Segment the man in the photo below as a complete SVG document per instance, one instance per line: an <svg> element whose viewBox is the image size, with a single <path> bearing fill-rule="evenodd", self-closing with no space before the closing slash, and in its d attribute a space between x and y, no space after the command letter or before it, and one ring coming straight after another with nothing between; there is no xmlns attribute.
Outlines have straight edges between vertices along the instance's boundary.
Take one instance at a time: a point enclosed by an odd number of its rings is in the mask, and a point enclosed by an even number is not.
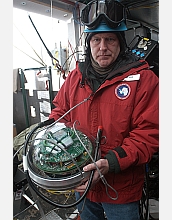
<svg viewBox="0 0 172 220"><path fill-rule="evenodd" d="M90 190L86 195L86 199L77 206L82 220L104 220L105 218L109 220L139 220L139 202L142 196L142 191L144 182L145 166L151 159L153 154L158 151L158 101L159 97L158 92L158 78L150 69L148 63L144 60L140 60L133 55L128 53L124 35L124 31L126 30L125 19L121 19L123 10L118 9L123 6L119 2L111 1L114 13L118 15L116 20L108 14L104 12L96 15L93 20L89 20L91 16L86 17L94 4L98 4L95 8L99 8L99 2L97 1L91 3L85 7L82 12L82 22L87 25L85 31L87 34L86 41L87 45L86 54L86 58L84 63L76 63L76 67L68 76L53 102L55 106L49 117L56 120L61 117L74 106L86 99L88 100L72 110L62 118L61 122L72 122L79 121L80 125L89 131L92 136L96 137L97 129L100 124L103 128L102 135L106 137L106 142L101 144L101 158L94 163L89 164L83 168L84 172L95 170ZM88 182L75 188L76 194L77 200L86 189ZM103 6L108 8L110 3L105 2Z"/></svg>

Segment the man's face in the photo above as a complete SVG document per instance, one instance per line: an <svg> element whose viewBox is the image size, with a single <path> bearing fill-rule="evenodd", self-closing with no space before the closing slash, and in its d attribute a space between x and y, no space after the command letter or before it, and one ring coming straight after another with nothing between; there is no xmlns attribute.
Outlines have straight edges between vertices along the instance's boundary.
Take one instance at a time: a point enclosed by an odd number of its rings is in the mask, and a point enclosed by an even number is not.
<svg viewBox="0 0 172 220"><path fill-rule="evenodd" d="M108 66L115 61L120 51L120 43L118 38L116 34L112 32L110 33L98 33L92 36L91 40L90 41L90 46L93 59L98 63L100 67L106 67Z"/></svg>

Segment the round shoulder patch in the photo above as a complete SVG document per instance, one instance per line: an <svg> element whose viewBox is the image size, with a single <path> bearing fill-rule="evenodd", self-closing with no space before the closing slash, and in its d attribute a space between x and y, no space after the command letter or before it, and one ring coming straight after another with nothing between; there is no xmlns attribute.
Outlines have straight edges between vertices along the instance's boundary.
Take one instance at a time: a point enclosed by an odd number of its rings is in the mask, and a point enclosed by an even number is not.
<svg viewBox="0 0 172 220"><path fill-rule="evenodd" d="M130 94L131 90L129 85L127 84L121 84L117 86L115 90L115 92L116 96L120 99L124 99L128 98L128 97Z"/></svg>

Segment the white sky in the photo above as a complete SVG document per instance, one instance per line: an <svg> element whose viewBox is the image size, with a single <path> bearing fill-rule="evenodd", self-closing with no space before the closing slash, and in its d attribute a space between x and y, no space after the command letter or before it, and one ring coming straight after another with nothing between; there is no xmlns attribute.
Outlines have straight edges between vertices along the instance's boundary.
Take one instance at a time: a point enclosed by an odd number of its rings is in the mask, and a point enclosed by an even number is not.
<svg viewBox="0 0 172 220"><path fill-rule="evenodd" d="M31 68L43 66L41 64L32 59L33 58L41 62L41 58L48 66L52 65L50 56L48 54L35 29L31 22L31 20L34 24L43 41L51 53L55 47L56 42L58 50L60 46L60 41L63 48L67 48L68 40L68 35L67 22L56 19L46 16L21 10L22 9L13 8L13 69L18 68ZM29 14L31 19L30 21Z"/></svg>

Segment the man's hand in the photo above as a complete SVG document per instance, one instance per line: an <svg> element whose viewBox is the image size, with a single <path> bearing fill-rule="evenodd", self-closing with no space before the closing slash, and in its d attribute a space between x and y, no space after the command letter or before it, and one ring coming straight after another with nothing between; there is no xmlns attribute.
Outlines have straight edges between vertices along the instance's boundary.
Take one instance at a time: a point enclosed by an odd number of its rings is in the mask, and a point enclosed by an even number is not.
<svg viewBox="0 0 172 220"><path fill-rule="evenodd" d="M99 182L100 178L100 175L94 163L93 163L86 165L83 169L84 173L85 172L93 170L95 170L92 181L91 188L98 182ZM98 159L100 160L96 161L97 166L99 169L101 173L101 175L106 175L104 174L108 173L109 169L109 165L107 159ZM86 189L88 182L87 180L85 183L75 188L75 191L83 193Z"/></svg>

